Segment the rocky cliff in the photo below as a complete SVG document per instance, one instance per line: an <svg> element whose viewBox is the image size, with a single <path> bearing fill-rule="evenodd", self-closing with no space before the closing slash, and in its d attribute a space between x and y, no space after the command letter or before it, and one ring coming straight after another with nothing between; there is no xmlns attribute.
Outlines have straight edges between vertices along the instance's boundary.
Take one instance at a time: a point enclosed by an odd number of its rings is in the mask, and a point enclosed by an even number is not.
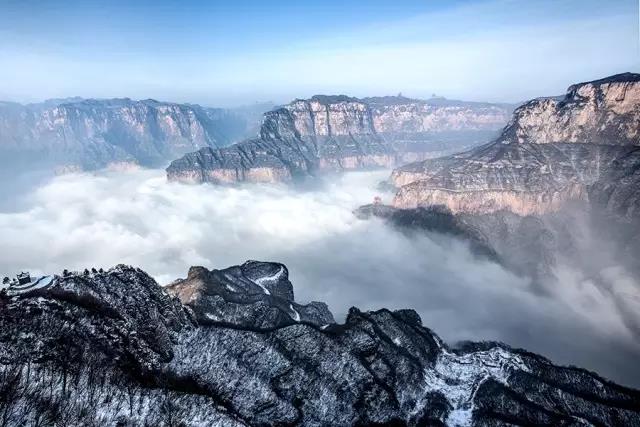
<svg viewBox="0 0 640 427"><path fill-rule="evenodd" d="M178 279L166 288L169 293L178 297L181 302L193 310L200 324L217 324L230 323L247 328L262 329L274 328L301 322L309 323L319 326L326 326L335 322L326 304L317 301L302 306L294 301L293 287L288 278L288 270L283 264L249 261L240 266L235 266L222 270L208 270L203 267L192 267L189 271L186 279Z"/></svg>
<svg viewBox="0 0 640 427"><path fill-rule="evenodd" d="M34 165L44 165L68 169L92 170L112 165L133 164L148 166L160 166L172 158L203 147L221 147L246 137L254 132L262 112L249 108L230 110L201 107L197 105L169 103L152 100L135 101L128 99L115 99L103 100L73 98L57 100L50 100L40 104L23 105L12 103L0 103L0 154L8 165L19 163L28 168Z"/></svg>
<svg viewBox="0 0 640 427"><path fill-rule="evenodd" d="M4 425L416 425L640 425L640 392L616 385L582 369L555 366L543 357L496 343L465 343L454 348L446 345L435 333L422 325L419 315L411 310L363 312L352 307L343 325L330 322L323 307L321 317L294 315L305 306L294 304L284 265L251 262L224 270L191 269L187 279L173 284L168 293L140 270L122 265L105 272L68 273L48 279L43 286L35 285L0 294L0 411ZM271 309L277 316L259 316ZM216 315L216 321L209 321L207 314ZM255 296L265 308L257 308Z"/></svg>
<svg viewBox="0 0 640 427"><path fill-rule="evenodd" d="M574 143L616 145L640 145L640 74L625 73L590 82L577 84L569 87L564 97L534 99L518 108L503 133L501 139L506 142L531 143L541 144L548 143Z"/></svg>
<svg viewBox="0 0 640 427"><path fill-rule="evenodd" d="M627 218L636 217L640 211L638 203L640 199L638 170L640 166L640 75L627 73L595 81L571 86L565 97L533 100L516 109L510 122L496 141L463 153L403 166L393 172L391 182L398 190L393 203L395 207L408 208L438 204L445 205L454 212L489 213L504 209L521 215L540 214L556 211L566 202L579 200L592 203Z"/></svg>
<svg viewBox="0 0 640 427"><path fill-rule="evenodd" d="M399 97L368 98L360 99L343 96L315 96L308 100L296 100L285 106L265 114L259 137L222 149L205 148L174 161L167 170L168 179L180 181L226 183L243 181L262 182L289 181L327 171L351 170L383 167L388 168L398 164L435 156L443 151L476 144L487 138L507 121L511 107L507 105L450 101L439 98L425 101Z"/></svg>

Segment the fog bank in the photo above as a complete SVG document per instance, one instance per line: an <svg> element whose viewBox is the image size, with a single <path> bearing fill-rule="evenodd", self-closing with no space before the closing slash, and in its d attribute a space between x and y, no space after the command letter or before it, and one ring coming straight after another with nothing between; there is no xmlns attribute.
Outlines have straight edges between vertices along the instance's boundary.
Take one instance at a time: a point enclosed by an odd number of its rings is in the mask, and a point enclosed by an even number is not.
<svg viewBox="0 0 640 427"><path fill-rule="evenodd" d="M60 273L63 269L106 268L122 262L141 267L163 284L184 276L191 265L221 268L251 259L284 262L289 268L297 301L325 300L340 322L351 305L364 309L391 308L415 308L425 324L451 343L460 340L498 340L542 354L559 363L581 365L619 382L640 386L640 368L636 363L640 350L637 338L639 305L635 298L620 298L621 294L634 296L639 283L620 267L613 266L598 277L612 292L606 292L583 273L562 265L558 270L559 282L545 284L550 292L542 293L532 290L528 279L518 277L494 263L474 256L463 241L420 233L408 236L376 220L363 221L354 217L352 210L379 195L375 185L389 174L385 172L352 173L329 179L317 188L296 190L280 185L247 185L239 187L193 186L166 182L163 171L140 171L59 176L19 199L5 200L0 217L0 273L10 276L24 269L40 273Z"/></svg>

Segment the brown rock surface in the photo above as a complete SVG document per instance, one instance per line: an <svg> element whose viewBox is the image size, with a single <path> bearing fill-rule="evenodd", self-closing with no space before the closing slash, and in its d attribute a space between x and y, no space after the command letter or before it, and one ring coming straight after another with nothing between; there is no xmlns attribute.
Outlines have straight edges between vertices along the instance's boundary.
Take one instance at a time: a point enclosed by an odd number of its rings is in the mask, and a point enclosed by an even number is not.
<svg viewBox="0 0 640 427"><path fill-rule="evenodd" d="M404 208L442 204L454 212L487 213L505 209L521 215L540 214L556 211L567 201L591 201L611 211L626 217L633 217L638 211L640 177L637 172L640 165L640 75L627 73L592 82L571 86L563 99L543 98L526 103L515 111L512 120L496 141L466 152L410 164L400 167L393 172L390 181L398 190L393 203L395 207Z"/></svg>

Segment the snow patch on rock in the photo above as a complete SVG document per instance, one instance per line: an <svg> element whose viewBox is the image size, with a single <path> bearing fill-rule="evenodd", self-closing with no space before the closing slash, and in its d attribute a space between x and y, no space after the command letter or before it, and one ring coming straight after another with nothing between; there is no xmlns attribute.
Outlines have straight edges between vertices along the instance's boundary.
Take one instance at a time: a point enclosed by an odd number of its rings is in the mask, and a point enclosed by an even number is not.
<svg viewBox="0 0 640 427"><path fill-rule="evenodd" d="M439 356L433 369L425 369L425 376L426 388L428 392L434 391L442 393L453 408L447 419L447 425L456 426L472 426L473 403L476 391L486 380L492 379L506 385L512 372L519 370L529 372L529 368L520 357L500 347L496 347L489 350L465 354L457 354L443 350Z"/></svg>
<svg viewBox="0 0 640 427"><path fill-rule="evenodd" d="M285 271L283 266L280 266L279 270L275 273L273 275L261 277L253 280L254 283L260 287L261 287L265 294L271 295L271 293L264 284L269 283L275 283L281 278Z"/></svg>
<svg viewBox="0 0 640 427"><path fill-rule="evenodd" d="M42 276L38 278L32 278L30 282L23 284L17 284L10 286L7 293L11 296L19 295L28 292L38 289L48 288L52 283L55 277L51 276Z"/></svg>
<svg viewBox="0 0 640 427"><path fill-rule="evenodd" d="M300 322L301 320L301 318L300 314L296 311L292 304L289 304L289 307L292 313L292 319L296 321L296 322Z"/></svg>

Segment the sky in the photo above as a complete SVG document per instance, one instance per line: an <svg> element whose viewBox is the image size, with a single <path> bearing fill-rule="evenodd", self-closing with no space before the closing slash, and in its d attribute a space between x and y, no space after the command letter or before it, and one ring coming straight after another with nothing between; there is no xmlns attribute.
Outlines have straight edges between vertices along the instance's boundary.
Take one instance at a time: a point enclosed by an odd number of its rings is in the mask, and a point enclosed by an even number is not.
<svg viewBox="0 0 640 427"><path fill-rule="evenodd" d="M457 99L517 102L538 96L561 94L571 84L625 71L640 71L638 0L402 0L242 1L225 2L157 0L153 1L66 1L0 0L0 99L27 102L70 96L151 98L216 106L228 106L264 101L282 102L319 93L343 93L356 96L397 94L428 98L433 93Z"/></svg>

